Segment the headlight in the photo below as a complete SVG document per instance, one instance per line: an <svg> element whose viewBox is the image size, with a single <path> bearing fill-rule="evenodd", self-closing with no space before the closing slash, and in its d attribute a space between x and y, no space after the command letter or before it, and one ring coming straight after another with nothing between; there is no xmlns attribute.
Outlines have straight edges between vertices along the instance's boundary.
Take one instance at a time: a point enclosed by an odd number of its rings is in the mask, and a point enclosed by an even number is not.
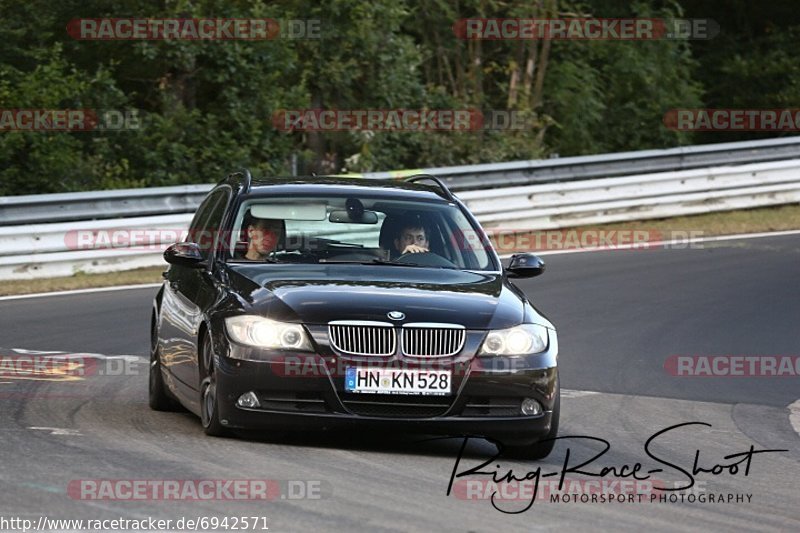
<svg viewBox="0 0 800 533"><path fill-rule="evenodd" d="M501 330L494 330L489 332L477 355L521 355L539 353L545 350L548 344L548 333L546 327L535 324L523 324L512 328Z"/></svg>
<svg viewBox="0 0 800 533"><path fill-rule="evenodd" d="M311 344L302 326L297 324L279 322L259 316L249 315L242 315L225 318L227 332L235 342L261 348L300 350L312 350Z"/></svg>

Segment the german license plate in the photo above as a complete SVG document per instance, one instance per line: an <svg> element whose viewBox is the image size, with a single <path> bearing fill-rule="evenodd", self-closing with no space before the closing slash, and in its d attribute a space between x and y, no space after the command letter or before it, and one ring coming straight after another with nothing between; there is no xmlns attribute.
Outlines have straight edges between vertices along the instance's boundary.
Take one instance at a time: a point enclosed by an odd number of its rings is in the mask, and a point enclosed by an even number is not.
<svg viewBox="0 0 800 533"><path fill-rule="evenodd" d="M420 395L448 395L451 391L451 370L422 370L387 368L387 369L350 367L346 369L345 384L346 391L360 393L370 393Z"/></svg>

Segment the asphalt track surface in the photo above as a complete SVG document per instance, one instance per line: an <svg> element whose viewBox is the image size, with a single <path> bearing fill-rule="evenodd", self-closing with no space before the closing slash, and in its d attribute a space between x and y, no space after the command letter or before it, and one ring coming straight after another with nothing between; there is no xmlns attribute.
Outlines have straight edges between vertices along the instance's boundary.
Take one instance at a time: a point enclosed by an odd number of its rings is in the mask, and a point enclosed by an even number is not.
<svg viewBox="0 0 800 533"><path fill-rule="evenodd" d="M662 435L652 449L663 459L690 471L698 449L701 467L732 463L724 456L754 449L785 449L789 451L754 455L749 473L697 474L694 495L705 494L705 503L651 501L646 494L643 503L595 503L538 501L519 515L499 512L487 498L493 490L446 493L460 445L458 441L424 441L409 435L372 434L367 428L357 434L281 434L222 439L204 437L198 420L187 413L155 413L146 404L148 323L154 288L0 301L0 346L4 355L18 349L94 354L116 375L95 375L74 381L0 378L0 518L116 519L226 517L260 516L271 531L505 531L560 530L572 527L614 530L800 531L800 437L791 425L788 406L800 398L799 377L681 377L669 375L664 364L670 355L800 355L800 235L707 243L700 249L595 252L548 256L546 275L519 283L532 300L558 326L563 397L561 435L601 437L612 445L589 469L642 462L646 469L660 466L645 454L644 443L657 431L680 423L703 422L712 426L685 426ZM309 481L320 497L263 501L83 500L68 491L71 480L225 480L258 479ZM560 441L550 458L538 463L501 458L494 463L521 476L530 471L559 472L569 449L573 465L598 453L603 447L582 438ZM458 471L479 464L496 453L492 443L471 440ZM669 467L651 477L671 486L687 484L687 477ZM495 504L507 512L526 508L528 497L502 501L502 493ZM711 494L746 495L744 502L709 503L706 497ZM134 356L107 360L101 357Z"/></svg>

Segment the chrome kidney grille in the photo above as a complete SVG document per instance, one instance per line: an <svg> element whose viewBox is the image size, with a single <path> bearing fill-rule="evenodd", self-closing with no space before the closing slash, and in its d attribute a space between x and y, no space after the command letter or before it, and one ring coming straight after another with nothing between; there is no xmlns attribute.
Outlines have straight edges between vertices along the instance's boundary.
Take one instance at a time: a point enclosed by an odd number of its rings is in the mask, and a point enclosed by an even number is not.
<svg viewBox="0 0 800 533"><path fill-rule="evenodd" d="M398 330L390 323L366 321L333 321L328 324L329 339L333 348L346 355L389 357L396 352L397 346ZM456 324L424 323L409 323L404 325L400 331L402 352L404 356L425 358L430 357L448 357L459 353L463 348L466 338L466 331L463 326Z"/></svg>
<svg viewBox="0 0 800 533"><path fill-rule="evenodd" d="M410 323L404 325L402 329L402 349L404 355L414 357L442 357L453 356L461 351L465 343L466 333L464 326L453 324L425 323Z"/></svg>
<svg viewBox="0 0 800 533"><path fill-rule="evenodd" d="M396 352L397 337L393 325L389 323L366 321L333 321L328 324L329 341L335 349L345 354L364 356L391 356Z"/></svg>

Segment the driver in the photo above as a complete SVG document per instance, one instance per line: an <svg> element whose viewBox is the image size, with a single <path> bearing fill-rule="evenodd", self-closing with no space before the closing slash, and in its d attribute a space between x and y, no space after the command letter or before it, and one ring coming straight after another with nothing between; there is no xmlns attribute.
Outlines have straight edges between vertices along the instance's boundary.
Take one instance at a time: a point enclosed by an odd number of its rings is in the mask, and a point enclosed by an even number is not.
<svg viewBox="0 0 800 533"><path fill-rule="evenodd" d="M396 251L401 255L411 253L424 253L430 251L428 233L425 227L417 221L411 221L404 224L400 225L393 243Z"/></svg>

